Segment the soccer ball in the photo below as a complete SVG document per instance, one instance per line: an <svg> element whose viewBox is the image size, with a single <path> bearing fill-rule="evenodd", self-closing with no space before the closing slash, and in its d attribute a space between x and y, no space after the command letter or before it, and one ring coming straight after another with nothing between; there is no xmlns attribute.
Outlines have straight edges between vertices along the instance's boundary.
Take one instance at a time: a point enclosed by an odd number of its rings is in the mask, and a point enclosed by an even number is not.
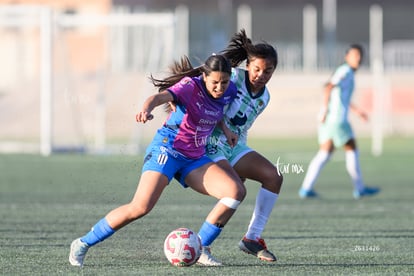
<svg viewBox="0 0 414 276"><path fill-rule="evenodd" d="M174 266L190 266L197 262L201 254L202 247L200 238L197 233L187 228L178 228L169 233L166 238L164 244L164 252L166 257L170 263Z"/></svg>

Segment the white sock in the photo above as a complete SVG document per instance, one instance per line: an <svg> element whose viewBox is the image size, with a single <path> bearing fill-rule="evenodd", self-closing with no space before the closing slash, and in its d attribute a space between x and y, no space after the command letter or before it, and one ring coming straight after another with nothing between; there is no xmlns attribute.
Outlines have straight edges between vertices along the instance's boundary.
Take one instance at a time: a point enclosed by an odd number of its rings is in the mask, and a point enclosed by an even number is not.
<svg viewBox="0 0 414 276"><path fill-rule="evenodd" d="M246 238L253 240L260 238L266 224L273 208L278 198L278 194L269 191L268 189L260 188L256 198L256 203L254 211L246 234Z"/></svg>
<svg viewBox="0 0 414 276"><path fill-rule="evenodd" d="M361 191L364 189L364 184L362 178L362 176L360 170L359 158L359 154L357 150L347 150L345 154L346 156L346 168L353 182L354 186L356 190Z"/></svg>
<svg viewBox="0 0 414 276"><path fill-rule="evenodd" d="M312 190L316 180L321 170L326 163L329 159L331 155L331 153L327 151L321 150L319 150L315 157L312 160L310 164L302 185L302 189L307 190Z"/></svg>

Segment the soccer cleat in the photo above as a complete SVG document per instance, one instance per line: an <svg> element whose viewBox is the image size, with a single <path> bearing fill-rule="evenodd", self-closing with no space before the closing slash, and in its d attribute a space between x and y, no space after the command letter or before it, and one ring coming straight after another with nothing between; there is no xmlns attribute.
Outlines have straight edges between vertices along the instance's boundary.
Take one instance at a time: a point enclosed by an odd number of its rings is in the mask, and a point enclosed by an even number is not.
<svg viewBox="0 0 414 276"><path fill-rule="evenodd" d="M308 190L301 188L299 191L299 197L302 198L314 198L318 197L318 194L313 190Z"/></svg>
<svg viewBox="0 0 414 276"><path fill-rule="evenodd" d="M356 199L360 199L362 197L367 196L371 196L376 194L379 193L380 189L375 187L365 187L362 191L354 190L353 193L353 197Z"/></svg>
<svg viewBox="0 0 414 276"><path fill-rule="evenodd" d="M71 265L81 267L83 266L83 262L86 254L89 248L89 246L78 238L72 242L70 250L69 261Z"/></svg>
<svg viewBox="0 0 414 276"><path fill-rule="evenodd" d="M273 262L277 260L276 256L271 252L268 250L264 240L262 239L252 240L246 238L246 237L242 237L244 238L239 242L239 249L247 253L255 256L261 260L266 261Z"/></svg>
<svg viewBox="0 0 414 276"><path fill-rule="evenodd" d="M222 262L218 260L214 257L211 255L211 251L210 247L206 246L203 246L202 249L201 254L197 262L197 264L205 266L222 266Z"/></svg>

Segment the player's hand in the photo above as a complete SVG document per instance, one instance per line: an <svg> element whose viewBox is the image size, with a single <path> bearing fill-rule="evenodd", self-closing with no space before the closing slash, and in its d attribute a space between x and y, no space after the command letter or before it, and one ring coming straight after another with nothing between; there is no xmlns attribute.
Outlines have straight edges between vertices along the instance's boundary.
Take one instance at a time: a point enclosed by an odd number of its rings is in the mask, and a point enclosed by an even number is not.
<svg viewBox="0 0 414 276"><path fill-rule="evenodd" d="M228 144L232 147L233 147L237 144L239 136L235 133L229 130L225 132L225 135L227 139Z"/></svg>
<svg viewBox="0 0 414 276"><path fill-rule="evenodd" d="M369 120L368 114L362 111L361 110L358 114L363 121L366 122Z"/></svg>
<svg viewBox="0 0 414 276"><path fill-rule="evenodd" d="M152 114L146 111L142 111L137 114L136 115L136 121L139 122L145 123L149 120L151 120L155 117Z"/></svg>
<svg viewBox="0 0 414 276"><path fill-rule="evenodd" d="M324 114L320 117L320 122L323 123L326 121L326 113Z"/></svg>
<svg viewBox="0 0 414 276"><path fill-rule="evenodd" d="M170 107L172 112L175 112L176 110L176 104L175 103L170 101L169 103L168 101L168 103Z"/></svg>
<svg viewBox="0 0 414 276"><path fill-rule="evenodd" d="M318 117L320 123L324 123L326 119L328 111L327 109L322 109L319 114Z"/></svg>

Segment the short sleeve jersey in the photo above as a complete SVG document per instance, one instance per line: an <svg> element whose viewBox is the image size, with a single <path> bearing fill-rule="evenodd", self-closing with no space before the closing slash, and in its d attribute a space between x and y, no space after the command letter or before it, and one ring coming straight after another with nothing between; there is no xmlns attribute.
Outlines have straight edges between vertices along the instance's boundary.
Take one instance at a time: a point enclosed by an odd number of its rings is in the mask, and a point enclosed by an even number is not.
<svg viewBox="0 0 414 276"><path fill-rule="evenodd" d="M172 144L173 148L185 156L193 159L201 157L205 154L205 147L212 132L217 123L223 118L223 107L228 104L235 98L237 91L235 86L231 81L229 86L222 97L218 98L214 98L208 93L203 80L199 77L185 77L167 90L173 95L177 108L176 112L171 112L160 131L164 130L172 131L174 135Z"/></svg>
<svg viewBox="0 0 414 276"><path fill-rule="evenodd" d="M354 71L348 64L344 64L339 66L332 76L330 82L334 87L331 92L328 107L328 112L326 122L331 123L341 124L348 121L348 115L351 99L354 89Z"/></svg>
<svg viewBox="0 0 414 276"><path fill-rule="evenodd" d="M247 71L241 68L233 68L232 70L231 81L234 82L238 90L236 98L229 105L225 107L225 112L224 119L228 128L239 135L239 142L245 144L247 139L247 132L253 124L257 117L261 114L268 104L270 100L270 94L266 86L258 94L252 94L250 90L250 84ZM227 140L220 128L216 128L213 135L223 141Z"/></svg>

